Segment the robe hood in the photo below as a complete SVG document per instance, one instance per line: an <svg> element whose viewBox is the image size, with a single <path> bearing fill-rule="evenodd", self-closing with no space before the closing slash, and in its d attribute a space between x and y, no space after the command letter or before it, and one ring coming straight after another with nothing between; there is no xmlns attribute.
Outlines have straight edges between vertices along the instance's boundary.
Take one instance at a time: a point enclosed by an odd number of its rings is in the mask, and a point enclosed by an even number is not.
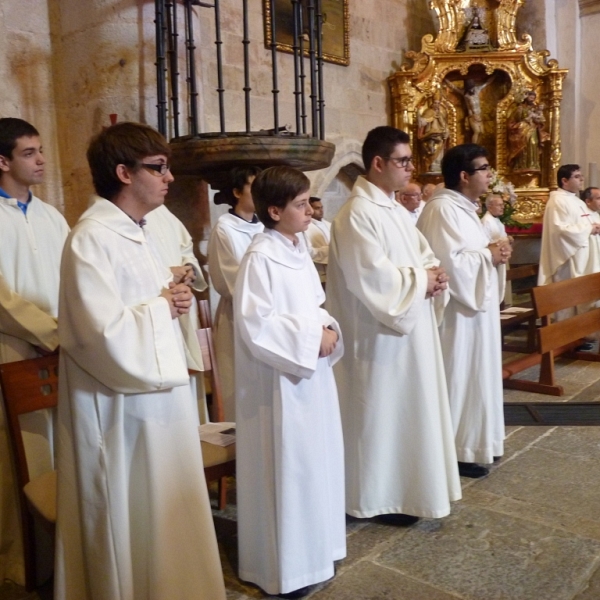
<svg viewBox="0 0 600 600"><path fill-rule="evenodd" d="M138 225L124 212L113 203L101 197L94 196L91 201L91 205L80 218L78 223L82 223L86 220L96 221L106 227L118 234L130 240L142 243L146 240L142 228Z"/></svg>
<svg viewBox="0 0 600 600"><path fill-rule="evenodd" d="M229 227L237 231L254 234L263 230L263 225L260 221L252 223L230 213L225 213L218 219Z"/></svg>
<svg viewBox="0 0 600 600"><path fill-rule="evenodd" d="M293 249L280 238L282 236L273 230L265 229L264 232L258 233L254 238L247 251L247 253L255 252L264 254L271 260L284 266L294 269L302 269L307 261L311 261L303 235L297 235L299 241L298 245Z"/></svg>
<svg viewBox="0 0 600 600"><path fill-rule="evenodd" d="M476 205L464 195L457 191L445 188L440 188L435 191L431 198L426 204L423 210L426 210L428 205L435 203L446 202L449 198L458 206L467 212L474 213L478 218Z"/></svg>
<svg viewBox="0 0 600 600"><path fill-rule="evenodd" d="M352 191L352 196L357 196L365 199L379 206L395 209L397 207L404 208L399 204L397 203L393 197L388 196L379 188L370 182L363 176L359 176L357 179Z"/></svg>

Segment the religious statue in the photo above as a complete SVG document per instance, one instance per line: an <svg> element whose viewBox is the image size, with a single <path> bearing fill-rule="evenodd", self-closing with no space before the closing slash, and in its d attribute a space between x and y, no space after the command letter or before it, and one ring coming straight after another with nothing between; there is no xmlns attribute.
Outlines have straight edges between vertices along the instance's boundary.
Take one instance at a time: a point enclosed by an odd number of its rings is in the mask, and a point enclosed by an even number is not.
<svg viewBox="0 0 600 600"><path fill-rule="evenodd" d="M468 9L467 18L471 19L469 24L466 29L458 48L462 50L471 51L487 51L492 49L488 30L483 27L482 22L483 20L481 10L476 8L472 17L470 16L472 9Z"/></svg>
<svg viewBox="0 0 600 600"><path fill-rule="evenodd" d="M543 113L544 105L536 103L536 94L534 90L529 90L522 101L509 113L507 125L508 149L508 163L514 172L541 172L540 151L542 143L549 139L549 134L544 130L545 118Z"/></svg>
<svg viewBox="0 0 600 600"><path fill-rule="evenodd" d="M430 107L425 107L418 116L418 122L417 137L420 144L425 170L428 173L441 173L441 163L449 135L448 130L447 110L442 106L439 90L433 97L432 102Z"/></svg>
<svg viewBox="0 0 600 600"><path fill-rule="evenodd" d="M466 79L464 85L464 91L445 78L443 82L456 93L463 96L467 110L466 129L470 129L472 133L471 138L472 143L477 144L483 132L483 122L482 118L480 96L483 90L495 80L497 73L487 77L481 84L473 79Z"/></svg>

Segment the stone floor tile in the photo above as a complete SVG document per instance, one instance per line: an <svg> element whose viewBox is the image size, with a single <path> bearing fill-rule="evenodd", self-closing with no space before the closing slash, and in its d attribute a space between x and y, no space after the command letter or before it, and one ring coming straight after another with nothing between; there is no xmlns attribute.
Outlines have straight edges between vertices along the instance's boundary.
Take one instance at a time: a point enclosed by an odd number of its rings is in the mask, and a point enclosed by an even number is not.
<svg viewBox="0 0 600 600"><path fill-rule="evenodd" d="M469 600L570 600L583 586L600 553L600 542L582 538L554 528L485 509L475 507L462 503L451 516L443 520L443 525L431 532L419 525L395 542L390 549L376 558L374 562L408 575L413 578Z"/></svg>
<svg viewBox="0 0 600 600"><path fill-rule="evenodd" d="M600 427L594 426L581 426L577 427L558 427L550 434L541 439L536 443L536 447L545 449L586 459L593 459L600 460Z"/></svg>
<svg viewBox="0 0 600 600"><path fill-rule="evenodd" d="M507 459L522 451L532 445L536 443L554 429L553 427L539 426L523 426L515 428L511 431L507 431L506 438L504 444L505 453L502 459L496 466L501 466L505 463Z"/></svg>
<svg viewBox="0 0 600 600"><path fill-rule="evenodd" d="M487 479L477 481L477 486L480 490L521 501L530 503L535 506L553 508L559 511L579 517L597 519L600 514L600 461L533 447L494 471Z"/></svg>
<svg viewBox="0 0 600 600"><path fill-rule="evenodd" d="M585 587L580 593L575 596L573 600L598 600L600 597L600 565L592 575Z"/></svg>
<svg viewBox="0 0 600 600"><path fill-rule="evenodd" d="M391 569L376 565L368 561L363 561L353 569L343 574L338 575L335 580L310 596L310 600L457 600L458 596L444 592L434 587L410 578Z"/></svg>

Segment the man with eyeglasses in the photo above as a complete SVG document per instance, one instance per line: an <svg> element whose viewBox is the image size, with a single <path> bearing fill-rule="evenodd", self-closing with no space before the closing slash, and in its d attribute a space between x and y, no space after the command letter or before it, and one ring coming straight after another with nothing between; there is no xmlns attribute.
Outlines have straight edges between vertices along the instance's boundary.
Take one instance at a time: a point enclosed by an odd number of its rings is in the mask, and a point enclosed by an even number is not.
<svg viewBox="0 0 600 600"><path fill-rule="evenodd" d="M333 221L329 260L327 309L340 323L349 352L334 367L339 393L346 461L346 512L357 518L377 517L386 524L405 526L415 523L419 517L440 518L449 514L451 501L460 499L461 493L443 363L437 327L447 296L447 277L425 239L412 223L406 210L394 198L395 191L406 188L414 170L408 134L392 127L382 126L369 131L362 149L366 175L357 179L350 197Z"/></svg>
<svg viewBox="0 0 600 600"><path fill-rule="evenodd" d="M179 317L189 311L192 294L187 284L174 282L172 273L161 261L158 250L145 231L147 215L162 205L172 178L168 164L170 149L164 138L149 126L123 122L103 130L91 141L87 155L95 189L100 198L83 214L65 244L61 267L59 339L61 352L58 416L58 495L56 541L55 599L62 600L133 598L225 599L224 585L204 475L198 432L198 415L191 392Z"/></svg>
<svg viewBox="0 0 600 600"><path fill-rule="evenodd" d="M460 475L476 479L488 475L488 468L476 463L489 464L503 455L504 426L501 346L499 304L504 293L505 267L511 253L511 247L507 239L491 244L477 214L477 200L488 191L492 176L486 150L475 144L465 144L454 147L446 153L442 162L442 172L446 187L435 192L423 211L418 226L449 275L450 298L439 330L444 359Z"/></svg>
<svg viewBox="0 0 600 600"><path fill-rule="evenodd" d="M600 239L600 223L590 214L590 210L584 201L579 196L584 180L579 165L573 164L565 164L558 169L557 177L559 188L551 192L544 212L538 285L543 285L597 272L598 268L598 246ZM573 315L576 309L566 309L557 313L557 319L562 320ZM588 347L583 349L592 350L592 344Z"/></svg>
<svg viewBox="0 0 600 600"><path fill-rule="evenodd" d="M422 200L421 188L418 183L410 183L403 189L396 193L400 203L408 212L410 218L415 226L425 204Z"/></svg>

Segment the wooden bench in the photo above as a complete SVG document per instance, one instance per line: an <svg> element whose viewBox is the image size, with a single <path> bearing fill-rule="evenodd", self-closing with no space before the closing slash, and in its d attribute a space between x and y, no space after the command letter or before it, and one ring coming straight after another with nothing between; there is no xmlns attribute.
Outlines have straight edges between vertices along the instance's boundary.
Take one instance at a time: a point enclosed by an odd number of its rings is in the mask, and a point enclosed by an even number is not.
<svg viewBox="0 0 600 600"><path fill-rule="evenodd" d="M537 287L532 289L532 299L536 319L541 318L541 327L537 329L539 351L504 364L503 369L504 388L559 396L564 394L563 387L557 384L555 379L554 360L556 356L567 353L572 357L581 360L600 362L600 353L590 352L573 352L583 342L582 338L600 331L600 308L594 308L561 321L550 322L551 315L561 310L600 301L600 273L594 274ZM512 376L530 367L541 363L539 382L512 378Z"/></svg>
<svg viewBox="0 0 600 600"><path fill-rule="evenodd" d="M510 308L525 309L507 318L504 315L501 319L502 351L531 353L536 351L536 323L537 321L531 300L514 305ZM511 282L534 277L536 282L539 269L539 264L527 264L512 267L507 270L506 277L507 282ZM527 323L527 335L525 345L520 345L505 343L504 338L505 335L520 328L525 323ZM534 286L522 288L518 291L523 294L530 294Z"/></svg>

